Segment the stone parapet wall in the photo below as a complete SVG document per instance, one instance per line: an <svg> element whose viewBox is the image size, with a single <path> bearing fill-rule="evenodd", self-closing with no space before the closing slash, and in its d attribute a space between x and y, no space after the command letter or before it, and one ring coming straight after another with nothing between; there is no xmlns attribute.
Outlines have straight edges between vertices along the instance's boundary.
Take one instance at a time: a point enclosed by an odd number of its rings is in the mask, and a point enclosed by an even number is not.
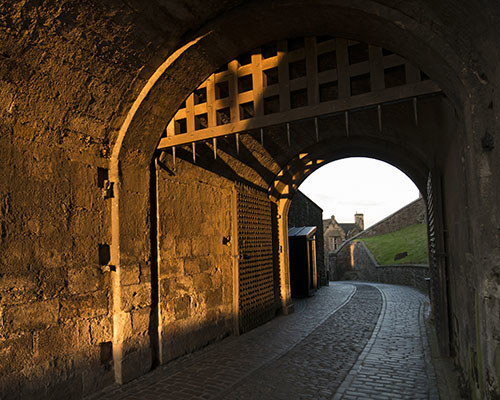
<svg viewBox="0 0 500 400"><path fill-rule="evenodd" d="M426 217L425 203L423 198L419 198L394 213L381 221L362 232L356 238L365 238L390 233L404 228L410 225L416 224L425 223Z"/></svg>
<svg viewBox="0 0 500 400"><path fill-rule="evenodd" d="M372 254L364 243L360 241L350 243L345 246L337 253L329 252L329 264L331 268L330 273L334 280L355 280L412 286L425 293L428 293L429 265L402 264L385 266L379 266Z"/></svg>

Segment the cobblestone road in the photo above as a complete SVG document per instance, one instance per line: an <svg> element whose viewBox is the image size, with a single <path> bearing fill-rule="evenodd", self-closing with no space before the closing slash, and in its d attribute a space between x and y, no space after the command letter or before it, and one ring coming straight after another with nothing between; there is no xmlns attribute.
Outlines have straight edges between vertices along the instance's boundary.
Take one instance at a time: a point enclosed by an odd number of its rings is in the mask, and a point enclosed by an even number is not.
<svg viewBox="0 0 500 400"><path fill-rule="evenodd" d="M429 305L427 297L408 287L367 283L337 282L320 289L313 298L294 301L295 313L289 316L276 318L268 323L244 335L229 338L159 368L149 374L121 387L113 387L92 397L92 399L142 399L222 399L227 400L274 399L439 399L430 358L424 324Z"/></svg>

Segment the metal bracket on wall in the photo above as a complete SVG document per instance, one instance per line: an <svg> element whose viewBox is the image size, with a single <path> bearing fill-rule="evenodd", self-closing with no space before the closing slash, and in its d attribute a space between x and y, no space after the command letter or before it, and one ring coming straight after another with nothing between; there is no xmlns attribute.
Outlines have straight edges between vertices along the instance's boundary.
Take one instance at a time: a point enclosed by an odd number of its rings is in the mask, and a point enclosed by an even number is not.
<svg viewBox="0 0 500 400"><path fill-rule="evenodd" d="M114 196L114 194L113 189L114 183L109 180L104 180L102 190L102 195L103 199L107 199L115 197Z"/></svg>

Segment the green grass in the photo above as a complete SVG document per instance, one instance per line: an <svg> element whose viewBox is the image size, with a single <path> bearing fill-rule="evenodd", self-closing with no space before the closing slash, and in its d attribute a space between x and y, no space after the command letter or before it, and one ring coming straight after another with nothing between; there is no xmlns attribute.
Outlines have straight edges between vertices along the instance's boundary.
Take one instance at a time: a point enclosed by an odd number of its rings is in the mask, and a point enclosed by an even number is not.
<svg viewBox="0 0 500 400"><path fill-rule="evenodd" d="M419 264L428 264L428 250L426 224L414 224L400 230L387 234L361 239L365 243L376 259L379 265L400 264L408 264L412 263ZM394 255L407 251L409 255L397 261L394 261Z"/></svg>

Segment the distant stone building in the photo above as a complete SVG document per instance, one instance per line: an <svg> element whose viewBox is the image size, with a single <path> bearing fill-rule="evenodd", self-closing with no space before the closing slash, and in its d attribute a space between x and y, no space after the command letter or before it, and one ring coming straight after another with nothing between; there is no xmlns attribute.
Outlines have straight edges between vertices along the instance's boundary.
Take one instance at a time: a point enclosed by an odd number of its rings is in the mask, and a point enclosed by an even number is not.
<svg viewBox="0 0 500 400"><path fill-rule="evenodd" d="M316 237L316 263L318 275L318 282L322 285L328 285L329 277L328 279L324 253L323 232L322 215L323 210L310 199L301 192L299 190L293 197L288 216L288 227L313 226L317 226Z"/></svg>
<svg viewBox="0 0 500 400"><path fill-rule="evenodd" d="M328 253L335 250L345 241L364 230L364 215L357 212L354 216L354 223L341 223L336 221L335 216L332 215L330 219L323 220L324 251L326 257L328 257Z"/></svg>

